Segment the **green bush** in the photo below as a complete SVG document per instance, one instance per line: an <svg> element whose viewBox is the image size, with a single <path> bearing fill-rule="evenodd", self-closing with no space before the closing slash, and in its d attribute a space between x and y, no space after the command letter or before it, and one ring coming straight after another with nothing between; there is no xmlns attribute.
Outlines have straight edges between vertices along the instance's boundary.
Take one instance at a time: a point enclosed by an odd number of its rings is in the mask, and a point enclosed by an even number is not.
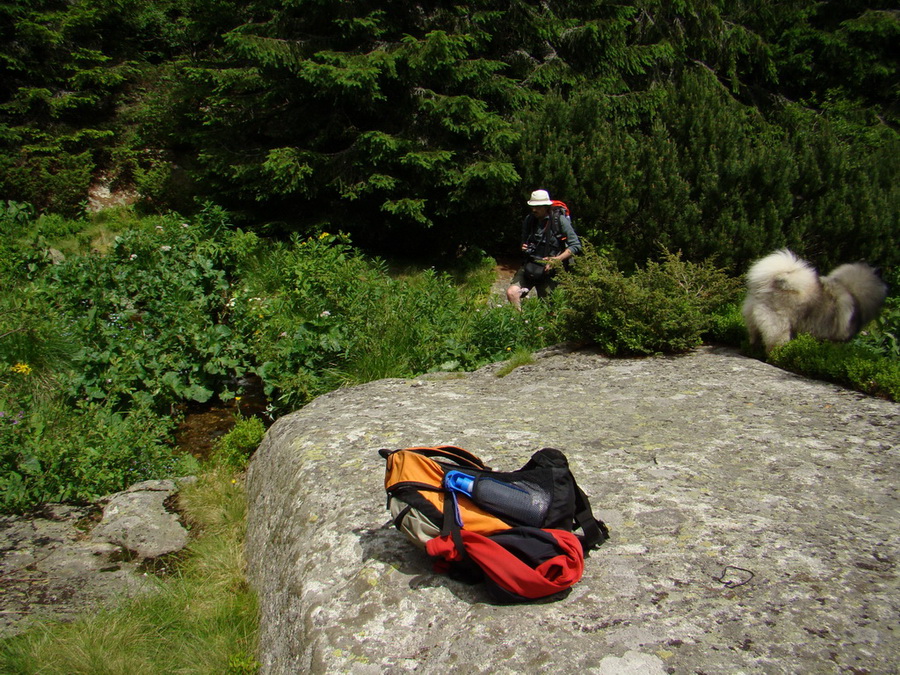
<svg viewBox="0 0 900 675"><path fill-rule="evenodd" d="M184 475L196 472L196 463L190 456L176 454L171 444L175 424L173 419L160 416L147 408L133 408L126 413L115 412L108 404L83 403L73 407L59 401L39 402L32 398L16 396L8 387L0 391L0 511L21 511L44 502L84 502L120 490L142 480Z"/></svg>
<svg viewBox="0 0 900 675"><path fill-rule="evenodd" d="M630 276L625 276L611 259L601 255L589 244L570 271L561 274L561 284L566 303L562 313L563 330L575 337L592 341L609 355L631 355L685 352L701 344L703 335L714 328L711 318L723 307L734 302L739 290L739 282L709 264L698 264L682 261L680 255L664 252L662 263L651 261Z"/></svg>
<svg viewBox="0 0 900 675"><path fill-rule="evenodd" d="M265 427L262 421L256 417L245 418L239 416L234 427L225 435L216 442L213 448L211 458L214 463L233 471L243 471L246 467L251 456L258 447L265 433Z"/></svg>
<svg viewBox="0 0 900 675"><path fill-rule="evenodd" d="M900 359L900 295L896 295L887 299L881 312L877 318L867 325L854 342L872 349L884 356L895 359ZM900 269L896 269L892 275L885 275L885 279L895 291L900 287Z"/></svg>
<svg viewBox="0 0 900 675"><path fill-rule="evenodd" d="M36 286L45 304L62 316L61 330L81 346L72 364L75 373L68 390L76 398L105 401L126 410L133 402L162 409L176 401L207 401L217 392L223 400L234 396L226 384L249 370L247 346L229 324L228 296L230 287L223 259L228 246L201 224L191 224L172 217L143 223L142 228L127 230L117 237L109 253L74 256L48 269L45 277Z"/></svg>
<svg viewBox="0 0 900 675"><path fill-rule="evenodd" d="M870 394L900 401L900 360L882 356L867 346L850 343L836 343L819 341L808 335L803 334L771 352L769 356L770 362L784 369L811 377L836 383Z"/></svg>
<svg viewBox="0 0 900 675"><path fill-rule="evenodd" d="M90 151L77 153L62 150L60 146L53 144L48 147L38 148L27 146L20 151L22 157L0 156L0 185L6 194L12 194L18 199L35 204L46 210L74 218L83 211L92 177L97 167ZM65 141L74 141L68 137Z"/></svg>
<svg viewBox="0 0 900 675"><path fill-rule="evenodd" d="M506 358L510 349L542 347L552 325L545 303L527 303L524 317L508 306L490 307L484 298L491 282L478 264L472 268L473 286L459 284L451 274L430 269L391 276L384 262L367 258L340 236L325 234L313 238L259 248L243 262L244 275L232 298L236 329L247 338L274 408L280 412L298 408L314 397L338 386L391 377L410 377L425 371L468 371L491 361Z"/></svg>
<svg viewBox="0 0 900 675"><path fill-rule="evenodd" d="M715 310L709 318L709 327L704 333L704 341L707 342L735 347L740 347L747 338L747 332L740 304L735 303L724 305Z"/></svg>
<svg viewBox="0 0 900 675"><path fill-rule="evenodd" d="M34 215L34 209L31 204L10 200L0 201L0 280L6 286L20 284L30 253L23 241L23 236L28 230Z"/></svg>
<svg viewBox="0 0 900 675"><path fill-rule="evenodd" d="M275 243L258 248L241 263L241 279L233 289L230 306L236 330L245 337L254 356L256 373L263 379L266 394L276 409L289 410L303 406L312 398L340 384L338 372L347 359L353 339L353 326L364 325L366 317L362 312L363 294L376 292L385 270L377 264L366 260L340 237L324 234L320 237L303 240L295 238L288 244Z"/></svg>

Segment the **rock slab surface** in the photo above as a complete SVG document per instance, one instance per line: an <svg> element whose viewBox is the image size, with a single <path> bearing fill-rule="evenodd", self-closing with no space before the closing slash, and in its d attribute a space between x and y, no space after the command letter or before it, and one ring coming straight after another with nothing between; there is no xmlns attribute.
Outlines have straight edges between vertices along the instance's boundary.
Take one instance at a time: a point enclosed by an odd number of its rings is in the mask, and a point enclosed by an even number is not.
<svg viewBox="0 0 900 675"><path fill-rule="evenodd" d="M50 504L36 512L21 516L0 516L0 638L20 633L36 621L72 619L103 606L109 606L120 600L158 589L153 576L142 571L141 562L181 550L187 543L188 533L165 503L177 493L180 484L196 480L191 477L173 480L144 481L89 506Z"/></svg>
<svg viewBox="0 0 900 675"><path fill-rule="evenodd" d="M900 590L896 579L900 545L897 483L900 430L900 405L793 375L729 350L705 348L685 356L612 360L588 351L547 350L536 362L499 379L494 365L464 377L382 381L330 393L273 425L253 460L248 478L250 504L247 541L249 575L261 598L261 660L263 673L658 673L896 673L900 657ZM510 606L489 605L479 586L468 586L434 573L426 556L412 547L388 522L379 448L456 444L477 454L495 469L516 470L541 446L565 451L577 480L611 530L611 539L586 560L585 576L566 599L553 603Z"/></svg>
<svg viewBox="0 0 900 675"><path fill-rule="evenodd" d="M109 497L104 505L102 520L92 532L92 538L96 541L106 542L120 546L136 555L139 559L154 558L179 551L187 545L188 531L182 526L177 515L166 507L166 502L178 491L174 480L152 480L139 483Z"/></svg>

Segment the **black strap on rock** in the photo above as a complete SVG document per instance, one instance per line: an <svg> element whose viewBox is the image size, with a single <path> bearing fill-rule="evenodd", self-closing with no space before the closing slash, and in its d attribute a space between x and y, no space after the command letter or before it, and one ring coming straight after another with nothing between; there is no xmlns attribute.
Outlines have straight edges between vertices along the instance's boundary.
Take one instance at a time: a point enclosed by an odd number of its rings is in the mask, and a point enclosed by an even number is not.
<svg viewBox="0 0 900 675"><path fill-rule="evenodd" d="M605 542L609 537L608 527L600 520L594 517L588 497L576 483L575 488L576 495L575 504L575 525L583 531L584 535L578 537L581 542L583 550L586 553Z"/></svg>

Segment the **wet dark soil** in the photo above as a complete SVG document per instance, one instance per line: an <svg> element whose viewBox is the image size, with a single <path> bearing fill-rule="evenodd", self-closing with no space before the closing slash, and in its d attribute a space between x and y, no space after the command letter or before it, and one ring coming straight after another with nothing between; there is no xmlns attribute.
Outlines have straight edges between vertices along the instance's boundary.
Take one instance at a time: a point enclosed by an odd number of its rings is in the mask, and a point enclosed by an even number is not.
<svg viewBox="0 0 900 675"><path fill-rule="evenodd" d="M208 458L217 441L232 430L239 418L259 417L267 427L274 421L267 411L268 401L263 391L262 382L256 376L241 377L241 391L236 398L225 403L215 402L188 405L181 409L183 417L176 433L176 444L182 450L201 460Z"/></svg>

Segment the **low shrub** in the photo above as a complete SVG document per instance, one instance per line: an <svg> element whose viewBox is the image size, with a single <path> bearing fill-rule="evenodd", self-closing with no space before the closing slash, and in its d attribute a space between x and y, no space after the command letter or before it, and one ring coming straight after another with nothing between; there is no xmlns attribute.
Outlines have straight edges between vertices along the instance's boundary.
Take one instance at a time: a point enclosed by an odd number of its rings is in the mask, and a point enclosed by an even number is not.
<svg viewBox="0 0 900 675"><path fill-rule="evenodd" d="M175 419L161 416L147 408L135 407L126 412L116 412L110 405L96 402L82 402L72 406L61 400L38 401L33 397L18 397L8 387L0 390L0 511L22 511L45 502L87 502L144 480L187 475L195 472L198 466L191 456L176 453L171 441L175 426Z"/></svg>
<svg viewBox="0 0 900 675"><path fill-rule="evenodd" d="M232 471L244 471L252 455L258 447L265 433L265 427L262 421L256 417L245 418L239 416L234 427L214 444L211 457L214 464L220 465Z"/></svg>
<svg viewBox="0 0 900 675"><path fill-rule="evenodd" d="M613 261L588 245L571 270L561 274L561 287L566 301L562 314L563 330L574 338L591 340L609 355L641 355L685 352L701 344L703 335L714 329L712 317L735 302L741 283L708 263L698 264L682 261L679 255L665 251L661 262L652 261L629 276L624 275Z"/></svg>
<svg viewBox="0 0 900 675"><path fill-rule="evenodd" d="M704 342L735 347L740 347L747 338L747 329L743 318L740 304L736 303L722 305L713 311L709 318L708 327L703 336Z"/></svg>
<svg viewBox="0 0 900 675"><path fill-rule="evenodd" d="M888 358L900 359L900 295L888 298L879 316L867 326L863 332L854 340L855 343L869 348Z"/></svg>
<svg viewBox="0 0 900 675"><path fill-rule="evenodd" d="M486 274L483 259L469 265L470 279L431 269L405 271L400 275L391 275L383 261L367 258L340 236L325 234L305 240L296 239L287 245L271 245L245 261L241 286L234 290L232 311L236 328L247 339L257 360L256 367L277 412L299 408L316 396L337 387L391 377L411 377L427 371L466 371L508 356L508 351L519 347L534 349L543 346L552 322L545 303L527 303L524 315L507 306L489 307L486 296L494 277Z"/></svg>
<svg viewBox="0 0 900 675"><path fill-rule="evenodd" d="M203 228L173 218L159 219L154 226L130 229L117 237L109 253L74 256L62 263L50 266L35 287L45 305L61 317L60 330L80 346L72 364L74 375L69 384L69 393L77 399L103 401L124 410L134 404L163 410L178 400L205 402L218 393L222 399L234 396L226 384L249 370L247 346L229 324L227 303L229 291L228 275L221 262L224 246Z"/></svg>

